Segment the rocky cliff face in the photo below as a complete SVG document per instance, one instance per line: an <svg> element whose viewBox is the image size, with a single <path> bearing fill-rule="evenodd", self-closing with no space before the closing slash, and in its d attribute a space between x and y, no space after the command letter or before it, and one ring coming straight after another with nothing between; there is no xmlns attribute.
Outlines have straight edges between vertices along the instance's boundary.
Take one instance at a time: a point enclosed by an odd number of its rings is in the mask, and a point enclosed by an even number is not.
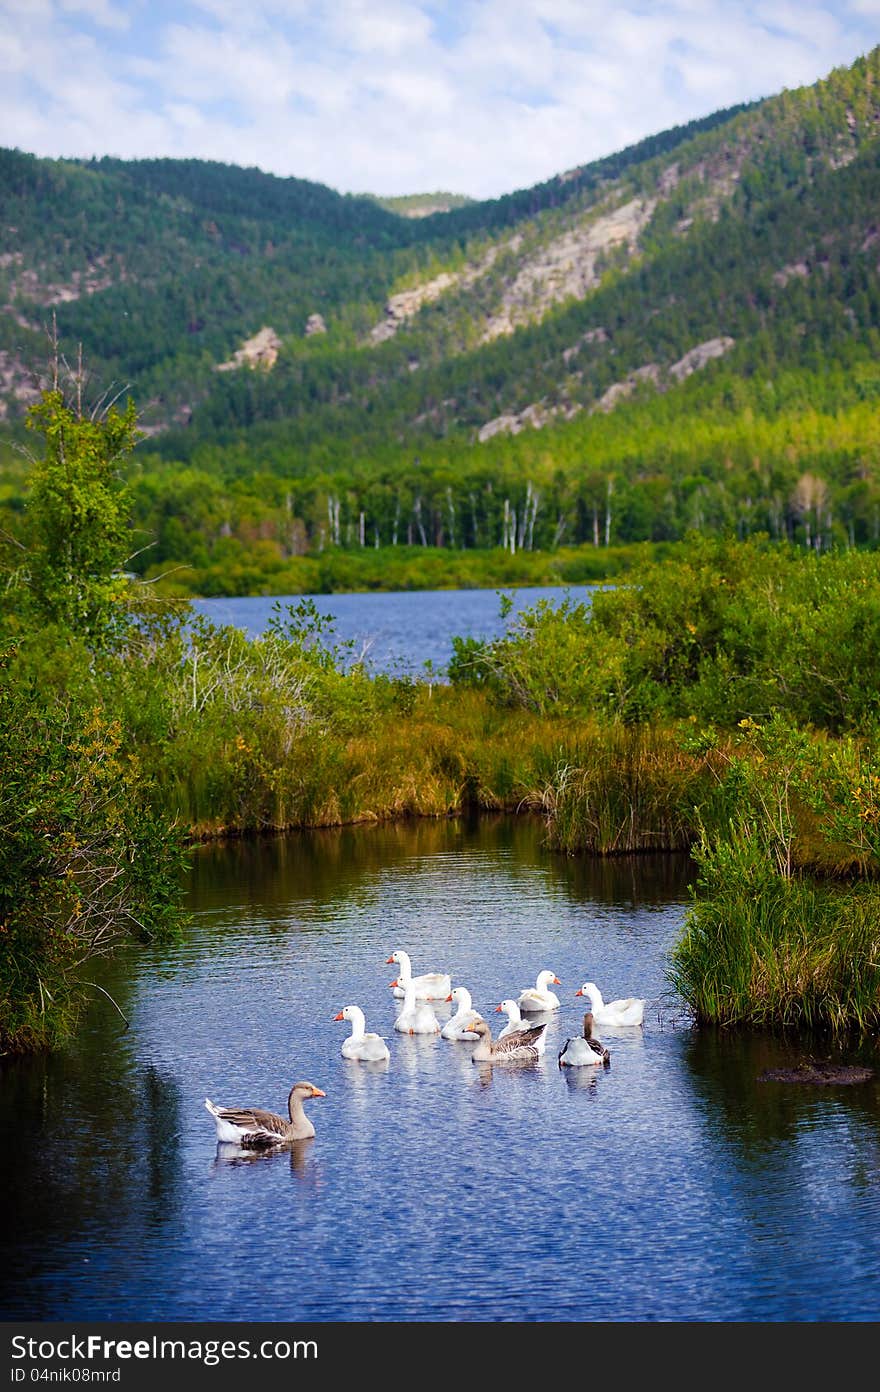
<svg viewBox="0 0 880 1392"><path fill-rule="evenodd" d="M486 279L500 258L513 267L507 276L489 291L489 301L495 305L484 314L479 340L482 344L512 333L519 325L541 320L551 308L571 298L581 299L598 285L601 275L601 257L616 249L630 257L637 251L639 235L651 217L657 200L637 199L582 215L569 230L547 237L517 234L496 244L462 272L446 272L388 298L384 319L371 330L368 340L372 345L385 342L424 307L453 291L465 290Z"/></svg>
<svg viewBox="0 0 880 1392"><path fill-rule="evenodd" d="M244 342L230 360L217 365L217 371L230 371L246 366L252 369L259 368L268 371L275 365L283 341L272 327L264 326L252 337Z"/></svg>
<svg viewBox="0 0 880 1392"><path fill-rule="evenodd" d="M515 278L503 289L499 310L489 318L481 338L483 343L513 332L518 325L542 318L553 306L571 298L582 299L599 284L600 276L600 257L618 247L629 257L637 251L639 235L649 220L657 201L636 198L597 214L589 213L578 225L525 254Z"/></svg>

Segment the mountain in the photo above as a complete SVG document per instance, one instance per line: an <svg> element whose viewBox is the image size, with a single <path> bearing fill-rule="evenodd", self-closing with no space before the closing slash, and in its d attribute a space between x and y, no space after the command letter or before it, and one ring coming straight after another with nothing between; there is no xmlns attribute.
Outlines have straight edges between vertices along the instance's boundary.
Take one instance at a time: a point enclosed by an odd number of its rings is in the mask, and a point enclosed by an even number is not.
<svg viewBox="0 0 880 1392"><path fill-rule="evenodd" d="M45 325L54 312L62 340L81 342L96 377L126 377L155 427L165 428L213 395L222 400L229 385L219 383L214 372L264 326L285 342L287 360L324 366L330 353L336 375L357 378L376 372L371 350L392 337L403 322L423 337L411 320L420 306L440 300L454 304L501 259L490 281L515 277L524 237L527 251L555 240L554 218L574 227L587 220L601 190L628 168L637 169L655 150L673 150L688 134L723 122L731 113L721 113L530 189L481 204L459 199L460 206L444 214L409 217L426 203L340 195L321 185L203 161L51 161L0 149L0 336L8 410L45 355ZM430 353L435 360L468 347L475 335L463 323L460 332ZM380 375L394 379L400 353Z"/></svg>
<svg viewBox="0 0 880 1392"><path fill-rule="evenodd" d="M339 195L318 184L198 161L48 161L0 150L0 393L12 432L45 354L44 323L54 312L63 344L81 344L96 384L130 384L148 433L137 494L143 522L160 535L154 561L212 558L263 544L281 558L325 546L416 542L461 547L544 548L566 543L676 539L689 528L783 534L813 544L876 544L880 533L877 426L880 224L880 48L821 82L682 126L503 198L429 212L434 194L411 202Z"/></svg>

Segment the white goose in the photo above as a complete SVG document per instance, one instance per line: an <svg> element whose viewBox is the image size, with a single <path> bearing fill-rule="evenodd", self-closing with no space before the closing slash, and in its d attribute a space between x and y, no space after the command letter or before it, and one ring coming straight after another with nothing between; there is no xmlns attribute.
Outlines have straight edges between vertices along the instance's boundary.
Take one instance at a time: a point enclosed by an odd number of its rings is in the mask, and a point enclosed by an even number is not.
<svg viewBox="0 0 880 1392"><path fill-rule="evenodd" d="M348 1005L333 1017L335 1021L346 1020L350 1022L352 1027L350 1036L346 1038L341 1047L342 1056L349 1059L370 1062L389 1061L390 1052L384 1039L376 1033L365 1031L365 1014L358 1006Z"/></svg>
<svg viewBox="0 0 880 1392"><path fill-rule="evenodd" d="M643 1024L645 1000L633 997L616 999L606 1003L598 987L592 982L586 982L574 995L589 998L595 1023L600 1026L637 1026Z"/></svg>
<svg viewBox="0 0 880 1392"><path fill-rule="evenodd" d="M403 1006L394 1023L394 1027L398 1032L413 1034L438 1034L441 1028L432 1006L426 1002L417 1002L413 981L411 977L404 983L398 979L392 982L391 987L403 986L404 996Z"/></svg>
<svg viewBox="0 0 880 1392"><path fill-rule="evenodd" d="M602 1045L600 1041L593 1037L593 1015L588 1011L584 1016L582 1036L567 1039L558 1055L558 1066L610 1066L610 1051Z"/></svg>
<svg viewBox="0 0 880 1392"><path fill-rule="evenodd" d="M386 960L386 964L396 964L399 968L399 984L394 990L395 997L403 997L405 984L410 978L413 982L416 998L422 1000L438 1000L445 1001L452 988L450 975L446 973L424 973L413 977L410 955L403 950L395 950Z"/></svg>
<svg viewBox="0 0 880 1392"><path fill-rule="evenodd" d="M496 1008L496 1013L503 1012L507 1015L507 1022L501 1030L498 1037L502 1038L509 1034L528 1028L528 1022L522 1018L519 1006L514 999L504 999Z"/></svg>
<svg viewBox="0 0 880 1392"><path fill-rule="evenodd" d="M562 984L553 971L545 970L539 973L537 979L535 987L525 989L518 998L517 1003L522 1013L537 1013L560 1008L560 1002L557 996L547 988L552 984Z"/></svg>
<svg viewBox="0 0 880 1392"><path fill-rule="evenodd" d="M306 1080L295 1084L289 1093L288 1104L289 1121L274 1113L259 1108L219 1108L209 1099L205 1098L205 1107L215 1120L218 1142L234 1143L245 1148L261 1148L309 1138L315 1135L315 1127L303 1110L303 1102L310 1098L325 1097L325 1092Z"/></svg>
<svg viewBox="0 0 880 1392"><path fill-rule="evenodd" d="M473 1022L482 1018L472 1005L472 997L468 988L461 986L453 989L445 999L456 1003L457 1008L455 1013L442 1027L441 1034L444 1038L457 1041L473 1041L478 1039L478 1035L470 1028Z"/></svg>

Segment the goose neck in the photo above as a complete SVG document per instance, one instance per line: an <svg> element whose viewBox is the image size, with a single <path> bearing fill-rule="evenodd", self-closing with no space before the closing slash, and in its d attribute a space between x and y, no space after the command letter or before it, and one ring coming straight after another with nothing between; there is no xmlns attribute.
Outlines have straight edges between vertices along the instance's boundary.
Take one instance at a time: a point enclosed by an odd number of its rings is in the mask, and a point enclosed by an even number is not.
<svg viewBox="0 0 880 1392"><path fill-rule="evenodd" d="M589 999L591 1010L594 1016L604 1008L604 1000L602 995L597 986L591 982L587 982L582 986L580 994L584 997Z"/></svg>
<svg viewBox="0 0 880 1392"><path fill-rule="evenodd" d="M458 987L457 1006L455 1014L455 1019L470 1013L473 1007L471 994L467 988L463 987Z"/></svg>
<svg viewBox="0 0 880 1392"><path fill-rule="evenodd" d="M491 1061L492 1057L492 1045L491 1036L488 1031L479 1032L479 1038L476 1046L472 1054L472 1060L475 1062L484 1062Z"/></svg>

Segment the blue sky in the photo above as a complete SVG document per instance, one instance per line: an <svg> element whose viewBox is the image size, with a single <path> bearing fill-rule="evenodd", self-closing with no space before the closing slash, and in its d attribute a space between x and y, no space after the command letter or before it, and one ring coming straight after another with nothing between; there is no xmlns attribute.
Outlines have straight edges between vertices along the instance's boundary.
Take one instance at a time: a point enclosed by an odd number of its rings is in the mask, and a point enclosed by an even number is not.
<svg viewBox="0 0 880 1392"><path fill-rule="evenodd" d="M738 102L811 82L880 43L880 0L668 0L668 4L595 0L175 0L0 0L0 144L47 156L195 156L316 180L342 191L396 194L444 189L485 197L524 187L678 123Z"/></svg>

